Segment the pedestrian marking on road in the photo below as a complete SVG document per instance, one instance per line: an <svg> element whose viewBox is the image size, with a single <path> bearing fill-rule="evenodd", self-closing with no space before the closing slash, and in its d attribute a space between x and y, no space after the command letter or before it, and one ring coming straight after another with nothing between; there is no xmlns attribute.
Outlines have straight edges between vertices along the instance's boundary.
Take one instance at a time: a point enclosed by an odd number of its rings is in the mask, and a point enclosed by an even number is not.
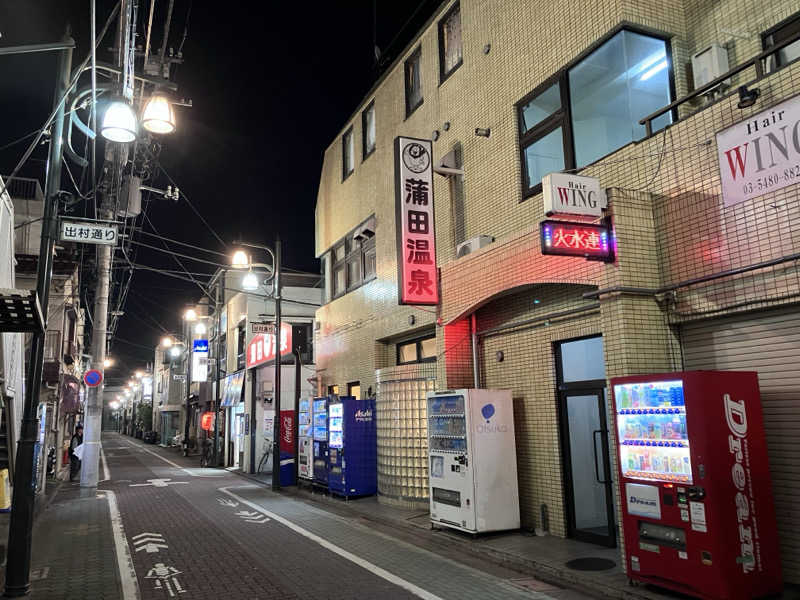
<svg viewBox="0 0 800 600"><path fill-rule="evenodd" d="M98 483L105 482L103 481L108 481L111 479L110 474L105 455L103 447L101 442L100 447L100 457L102 466L103 474L103 478Z"/></svg>
<svg viewBox="0 0 800 600"><path fill-rule="evenodd" d="M133 448L140 452L146 452L156 457L177 469L181 470L194 477L220 477L224 475L210 474L197 474L190 468L183 467L173 461L170 460L149 449L141 447L131 442L126 442Z"/></svg>
<svg viewBox="0 0 800 600"><path fill-rule="evenodd" d="M217 500L222 506L236 507L240 504L239 503L233 500L228 499L224 498L217 498Z"/></svg>
<svg viewBox="0 0 800 600"><path fill-rule="evenodd" d="M268 522L270 519L261 513L256 511L239 511L235 514L242 519L247 522L259 524Z"/></svg>
<svg viewBox="0 0 800 600"><path fill-rule="evenodd" d="M123 600L138 600L140 596L138 584L130 550L125 533L115 493L109 490L105 490L97 496L100 498L105 497L108 501L114 538L118 569L120 575Z"/></svg>
<svg viewBox="0 0 800 600"><path fill-rule="evenodd" d="M185 593L186 591L176 577L183 573L176 568L168 566L163 563L156 563L148 572L145 578L154 580L154 589L165 589L170 597L174 597L176 594Z"/></svg>
<svg viewBox="0 0 800 600"><path fill-rule="evenodd" d="M172 481L171 478L157 478L153 479L148 479L148 483L129 484L129 487L140 487L144 486L163 487L167 487L170 485L183 484L187 484L190 482L178 481Z"/></svg>
<svg viewBox="0 0 800 600"><path fill-rule="evenodd" d="M319 545L391 583L408 591L416 596L425 600L442 600L440 597L398 576L393 574L378 566L349 552L275 513L245 499L230 491L228 487L222 487L219 491L258 511L299 534L319 544Z"/></svg>
<svg viewBox="0 0 800 600"><path fill-rule="evenodd" d="M162 534L147 532L145 532L132 537L134 548L137 553L143 550L148 553L156 553L160 551L160 549L168 549L168 546L165 542L164 536Z"/></svg>
<svg viewBox="0 0 800 600"><path fill-rule="evenodd" d="M31 569L29 579L30 577L30 581L37 581L46 579L49 575L50 567L43 567L39 568Z"/></svg>

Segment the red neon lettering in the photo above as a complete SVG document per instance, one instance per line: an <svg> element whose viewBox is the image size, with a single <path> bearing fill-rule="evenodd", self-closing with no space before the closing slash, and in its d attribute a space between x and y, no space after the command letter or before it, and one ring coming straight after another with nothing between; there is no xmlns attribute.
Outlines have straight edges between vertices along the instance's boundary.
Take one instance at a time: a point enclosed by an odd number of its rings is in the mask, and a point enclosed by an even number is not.
<svg viewBox="0 0 800 600"><path fill-rule="evenodd" d="M746 163L747 149L749 142L747 142L742 146L737 146L730 150L724 151L727 158L730 170L734 180L736 179L737 174L737 170L736 166L738 165L738 169L741 171L741 175L744 176ZM742 156L740 149L744 146L744 156ZM734 152L736 164L731 156Z"/></svg>

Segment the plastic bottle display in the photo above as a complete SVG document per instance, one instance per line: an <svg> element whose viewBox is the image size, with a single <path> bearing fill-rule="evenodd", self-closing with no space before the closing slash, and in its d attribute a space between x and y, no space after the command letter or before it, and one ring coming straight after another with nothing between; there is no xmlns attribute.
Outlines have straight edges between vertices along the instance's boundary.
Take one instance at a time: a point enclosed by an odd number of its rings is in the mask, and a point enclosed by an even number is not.
<svg viewBox="0 0 800 600"><path fill-rule="evenodd" d="M685 483L692 483L691 466L682 380L618 385L614 389L616 404L621 463L625 477Z"/></svg>

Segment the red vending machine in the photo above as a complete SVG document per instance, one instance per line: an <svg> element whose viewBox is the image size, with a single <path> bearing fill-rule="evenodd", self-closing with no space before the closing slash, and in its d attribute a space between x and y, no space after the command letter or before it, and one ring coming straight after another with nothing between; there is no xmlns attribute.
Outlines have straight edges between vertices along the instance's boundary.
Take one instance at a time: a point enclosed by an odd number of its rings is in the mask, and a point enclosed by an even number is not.
<svg viewBox="0 0 800 600"><path fill-rule="evenodd" d="M780 592L782 588L778 540L757 376L754 372L695 371L616 378L611 380L618 441L618 461L627 572L631 580L649 583L708 600L749 599Z"/></svg>

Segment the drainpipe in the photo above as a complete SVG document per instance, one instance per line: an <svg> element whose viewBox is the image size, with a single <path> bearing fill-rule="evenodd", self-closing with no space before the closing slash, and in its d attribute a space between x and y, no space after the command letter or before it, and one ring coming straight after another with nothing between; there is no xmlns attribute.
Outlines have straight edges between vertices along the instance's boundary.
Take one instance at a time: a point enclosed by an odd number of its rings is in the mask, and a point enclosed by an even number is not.
<svg viewBox="0 0 800 600"><path fill-rule="evenodd" d="M470 322L471 334L472 364L473 366L473 385L474 389L479 389L480 386L479 377L478 354L477 349L477 333L476 316L474 312L473 311Z"/></svg>

